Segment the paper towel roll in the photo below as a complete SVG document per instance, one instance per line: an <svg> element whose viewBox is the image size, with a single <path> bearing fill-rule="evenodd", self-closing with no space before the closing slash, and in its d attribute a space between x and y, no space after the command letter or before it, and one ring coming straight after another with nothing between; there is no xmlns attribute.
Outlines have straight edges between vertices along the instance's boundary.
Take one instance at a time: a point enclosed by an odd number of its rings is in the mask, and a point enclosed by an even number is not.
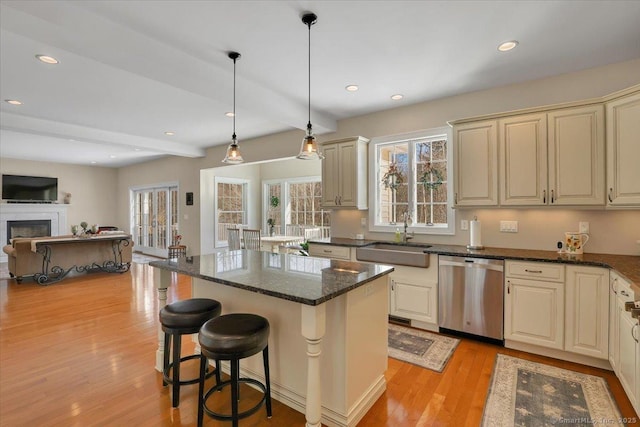
<svg viewBox="0 0 640 427"><path fill-rule="evenodd" d="M475 219L470 221L470 243L469 248L482 248L481 235L481 222Z"/></svg>

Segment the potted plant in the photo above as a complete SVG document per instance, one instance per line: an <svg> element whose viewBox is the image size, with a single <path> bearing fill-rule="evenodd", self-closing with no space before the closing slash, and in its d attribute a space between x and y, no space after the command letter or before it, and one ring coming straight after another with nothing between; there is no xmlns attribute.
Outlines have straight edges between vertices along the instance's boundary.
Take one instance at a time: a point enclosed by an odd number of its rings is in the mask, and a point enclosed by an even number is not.
<svg viewBox="0 0 640 427"><path fill-rule="evenodd" d="M269 202L269 212L270 216L273 211L279 207L279 197L275 196L271 196ZM267 224L269 228L269 235L272 236L274 235L275 221L273 218L269 217L267 220Z"/></svg>

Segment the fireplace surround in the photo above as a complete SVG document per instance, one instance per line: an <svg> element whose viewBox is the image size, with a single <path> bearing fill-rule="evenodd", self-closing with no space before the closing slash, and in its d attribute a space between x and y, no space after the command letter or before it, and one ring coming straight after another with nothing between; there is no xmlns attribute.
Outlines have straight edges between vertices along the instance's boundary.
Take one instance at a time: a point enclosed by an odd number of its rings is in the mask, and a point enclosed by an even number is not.
<svg viewBox="0 0 640 427"><path fill-rule="evenodd" d="M67 223L67 210L69 205L59 204L52 204L0 203L0 241L4 246L8 241L8 221L50 221L50 236L56 236L69 234ZM0 258L0 262L7 262L7 254L1 253Z"/></svg>

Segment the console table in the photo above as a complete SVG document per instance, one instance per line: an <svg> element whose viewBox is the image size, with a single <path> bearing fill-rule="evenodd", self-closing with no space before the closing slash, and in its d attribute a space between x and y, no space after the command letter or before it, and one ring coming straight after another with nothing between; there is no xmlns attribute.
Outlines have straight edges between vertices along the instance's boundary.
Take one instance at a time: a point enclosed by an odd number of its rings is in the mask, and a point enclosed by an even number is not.
<svg viewBox="0 0 640 427"><path fill-rule="evenodd" d="M60 281L72 271L80 272L101 271L113 273L123 273L129 270L131 262L130 255L132 244L131 236L122 234L118 235L111 234L103 236L99 235L88 237L66 237L42 239L32 239L31 244L31 250L43 256L42 263L42 271L34 275L34 279L40 284L50 284ZM126 257L122 255L125 248L129 249Z"/></svg>

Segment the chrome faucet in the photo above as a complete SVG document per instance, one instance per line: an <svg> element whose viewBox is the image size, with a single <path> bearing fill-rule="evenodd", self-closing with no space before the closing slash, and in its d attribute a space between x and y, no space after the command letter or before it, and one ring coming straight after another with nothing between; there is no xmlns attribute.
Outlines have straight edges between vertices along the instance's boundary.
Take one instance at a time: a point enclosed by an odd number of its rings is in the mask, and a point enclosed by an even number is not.
<svg viewBox="0 0 640 427"><path fill-rule="evenodd" d="M407 243L409 239L413 239L413 233L409 234L408 234L407 230L408 228L408 223L411 219L411 218L408 212L403 213L404 225L404 230L402 238L402 243Z"/></svg>

